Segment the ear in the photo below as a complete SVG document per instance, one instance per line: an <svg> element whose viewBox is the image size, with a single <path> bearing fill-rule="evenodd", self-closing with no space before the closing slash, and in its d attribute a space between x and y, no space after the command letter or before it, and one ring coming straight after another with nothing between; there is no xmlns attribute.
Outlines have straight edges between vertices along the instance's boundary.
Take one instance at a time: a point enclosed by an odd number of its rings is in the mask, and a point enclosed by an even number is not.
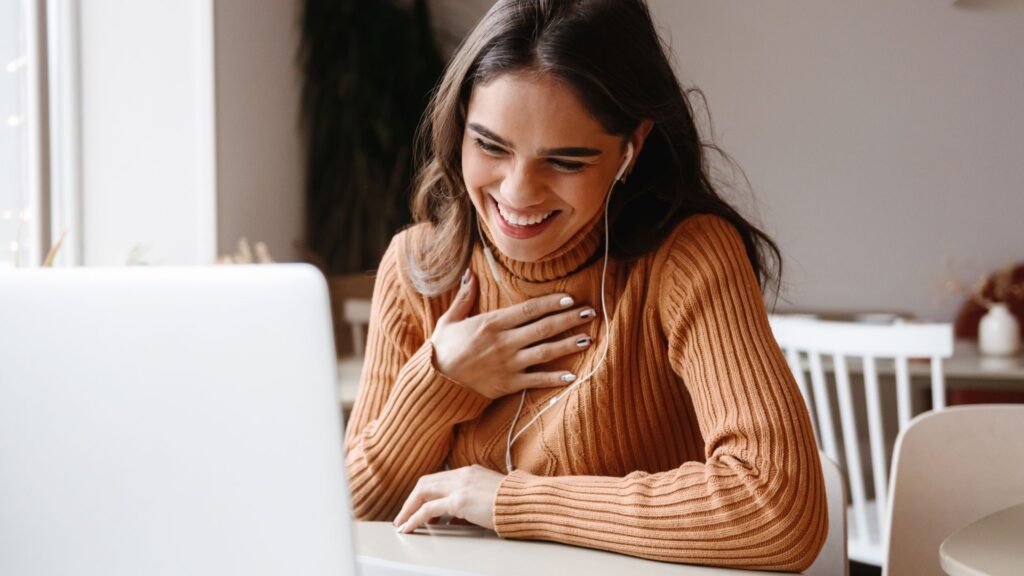
<svg viewBox="0 0 1024 576"><path fill-rule="evenodd" d="M631 162L626 171L627 176L632 171L640 155L647 138L654 126L653 120L648 119L644 119L639 124L633 134L629 137L628 142L632 143L634 152Z"/></svg>

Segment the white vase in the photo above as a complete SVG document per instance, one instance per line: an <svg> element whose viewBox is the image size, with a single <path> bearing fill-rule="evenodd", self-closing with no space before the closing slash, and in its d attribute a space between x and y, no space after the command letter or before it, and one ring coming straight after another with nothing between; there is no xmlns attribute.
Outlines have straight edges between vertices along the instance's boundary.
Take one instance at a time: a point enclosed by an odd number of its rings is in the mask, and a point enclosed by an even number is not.
<svg viewBox="0 0 1024 576"><path fill-rule="evenodd" d="M1004 356L1016 354L1020 348L1020 342L1019 323L1015 317L1004 303L994 303L989 310L981 319L979 326L979 350L983 355Z"/></svg>

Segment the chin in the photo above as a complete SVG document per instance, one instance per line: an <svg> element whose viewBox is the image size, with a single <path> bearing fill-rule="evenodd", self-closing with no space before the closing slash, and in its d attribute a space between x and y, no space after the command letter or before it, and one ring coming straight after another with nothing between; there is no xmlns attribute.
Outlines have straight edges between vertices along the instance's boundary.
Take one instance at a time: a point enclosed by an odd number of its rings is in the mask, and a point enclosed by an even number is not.
<svg viewBox="0 0 1024 576"><path fill-rule="evenodd" d="M526 246L527 242L514 240L506 238L495 241L496 247L503 255L514 260L522 262L531 263L539 261L550 251L546 251L537 247Z"/></svg>

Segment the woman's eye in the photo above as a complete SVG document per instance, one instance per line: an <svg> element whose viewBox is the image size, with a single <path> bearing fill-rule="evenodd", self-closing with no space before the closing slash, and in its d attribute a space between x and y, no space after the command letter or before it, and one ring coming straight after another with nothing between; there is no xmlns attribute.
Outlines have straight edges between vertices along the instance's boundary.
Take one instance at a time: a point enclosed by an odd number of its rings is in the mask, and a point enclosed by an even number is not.
<svg viewBox="0 0 1024 576"><path fill-rule="evenodd" d="M479 138L474 138L474 141L477 147L484 151L486 153L494 155L499 155L504 153L503 149Z"/></svg>
<svg viewBox="0 0 1024 576"><path fill-rule="evenodd" d="M561 170L571 172L581 171L588 164L581 162L577 162L554 159L549 159L549 163Z"/></svg>

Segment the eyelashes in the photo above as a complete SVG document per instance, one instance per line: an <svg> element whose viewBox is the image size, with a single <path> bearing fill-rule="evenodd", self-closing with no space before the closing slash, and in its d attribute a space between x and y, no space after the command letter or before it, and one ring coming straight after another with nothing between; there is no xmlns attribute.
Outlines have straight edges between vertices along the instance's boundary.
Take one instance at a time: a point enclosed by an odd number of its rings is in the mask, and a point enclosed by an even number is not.
<svg viewBox="0 0 1024 576"><path fill-rule="evenodd" d="M550 158L545 161L562 171L569 172L578 172L590 165L583 162L570 161L554 158ZM503 156L508 153L502 148L475 136L473 139L474 145L487 154L493 156Z"/></svg>
<svg viewBox="0 0 1024 576"><path fill-rule="evenodd" d="M494 145L479 138L474 137L473 140L476 146L485 152L489 154L496 155L503 154L504 150L499 147Z"/></svg>
<svg viewBox="0 0 1024 576"><path fill-rule="evenodd" d="M587 164L580 162L567 161L555 159L549 159L548 162L557 167L563 170L573 172L577 172L588 166Z"/></svg>

